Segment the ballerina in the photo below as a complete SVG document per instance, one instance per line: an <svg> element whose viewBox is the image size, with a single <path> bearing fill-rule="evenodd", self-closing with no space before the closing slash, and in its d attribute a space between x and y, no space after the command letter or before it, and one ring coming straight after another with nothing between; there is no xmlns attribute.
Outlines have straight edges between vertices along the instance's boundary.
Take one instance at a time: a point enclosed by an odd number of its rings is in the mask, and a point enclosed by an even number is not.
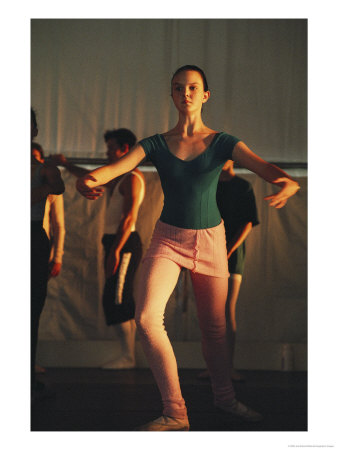
<svg viewBox="0 0 338 450"><path fill-rule="evenodd" d="M155 227L150 245L142 262L136 298L136 309L135 318L141 342L161 394L163 405L163 416L137 429L149 431L190 430L186 406L181 392L175 356L163 324L164 309L177 281L182 267L190 270L196 301L197 311L202 337L202 349L210 375L215 407L248 421L261 421L261 415L244 405L236 399L231 379L231 354L226 338L225 302L227 297L228 281L225 230L216 202L216 191L219 176L226 161L230 159L280 188L278 192L265 198L271 207L281 208L299 189L298 183L282 170L258 157L241 140L224 132L218 132L206 126L202 119L202 106L211 98L204 72L199 67L187 65L179 68L174 74L171 81L171 93L173 102L178 112L178 123L172 130L143 139L126 155L114 163L97 169L77 181L77 190L89 200L94 200L102 195L101 185L133 169L145 158L151 160L159 173L164 194L164 205L160 218Z"/></svg>

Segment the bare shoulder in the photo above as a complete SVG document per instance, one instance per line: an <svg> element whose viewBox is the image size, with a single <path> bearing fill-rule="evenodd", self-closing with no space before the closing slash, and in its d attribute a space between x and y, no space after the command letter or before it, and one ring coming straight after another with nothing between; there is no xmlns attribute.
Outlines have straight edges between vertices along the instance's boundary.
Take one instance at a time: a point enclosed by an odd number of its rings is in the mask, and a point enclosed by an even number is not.
<svg viewBox="0 0 338 450"><path fill-rule="evenodd" d="M169 141L174 139L178 139L180 136L180 135L177 131L173 130L170 130L168 131L160 134L166 139L164 140Z"/></svg>
<svg viewBox="0 0 338 450"><path fill-rule="evenodd" d="M128 173L124 178L120 185L120 190L121 194L125 194L132 191L140 190L142 185L141 180L144 182L145 178L142 172L138 169L134 169L133 171Z"/></svg>
<svg viewBox="0 0 338 450"><path fill-rule="evenodd" d="M140 176L143 181L144 181L145 178L143 173L137 168L135 168L131 173L132 179L134 180L138 179L139 181L140 177L139 179Z"/></svg>
<svg viewBox="0 0 338 450"><path fill-rule="evenodd" d="M169 130L160 134L164 135L162 136L167 136L177 134L177 131L174 129L170 129L172 130Z"/></svg>
<svg viewBox="0 0 338 450"><path fill-rule="evenodd" d="M125 175L123 182L127 181L131 183L141 179L144 180L144 174L137 168L134 169Z"/></svg>

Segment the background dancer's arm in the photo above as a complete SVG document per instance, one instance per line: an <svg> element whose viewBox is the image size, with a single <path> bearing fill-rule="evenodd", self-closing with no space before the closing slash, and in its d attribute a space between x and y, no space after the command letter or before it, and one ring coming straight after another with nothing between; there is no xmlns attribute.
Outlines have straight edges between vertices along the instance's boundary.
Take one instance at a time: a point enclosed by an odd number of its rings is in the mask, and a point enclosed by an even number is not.
<svg viewBox="0 0 338 450"><path fill-rule="evenodd" d="M65 155L61 154L53 154L55 155L50 155L49 160L58 166L62 166L63 167L70 173L74 176L78 178L83 177L91 172L90 170L85 168L81 167L69 162ZM104 185L107 187L112 187L109 182Z"/></svg>
<svg viewBox="0 0 338 450"><path fill-rule="evenodd" d="M300 188L299 184L294 180L285 172L276 166L265 161L250 150L244 143L240 141L236 145L232 154L232 159L242 167L247 169L255 173L269 183L277 185L282 188L277 193L263 198L269 202L269 205L278 208L283 207L291 196L295 195Z"/></svg>
<svg viewBox="0 0 338 450"><path fill-rule="evenodd" d="M136 145L135 147L117 161L111 164L99 168L92 171L86 175L78 179L76 185L78 191L89 200L94 200L102 195L102 189L97 187L103 185L123 174L132 170L146 157L143 147L140 145Z"/></svg>
<svg viewBox="0 0 338 450"><path fill-rule="evenodd" d="M123 193L124 200L122 217L112 246L108 255L105 269L106 279L115 274L120 262L120 253L127 241L131 233L132 228L136 223L140 205L141 189L142 188L141 183L137 176L132 174L126 177L121 186Z"/></svg>
<svg viewBox="0 0 338 450"><path fill-rule="evenodd" d="M50 211L50 217L53 240L52 238L53 258L49 265L49 277L55 277L59 274L61 270L64 247L65 233L64 208L63 196L59 195L54 198L51 204Z"/></svg>
<svg viewBox="0 0 338 450"><path fill-rule="evenodd" d="M49 159L57 165L65 168L73 175L77 177L81 177L84 176L90 172L90 170L77 166L69 162L66 157L62 154L54 154L49 157Z"/></svg>
<svg viewBox="0 0 338 450"><path fill-rule="evenodd" d="M243 225L240 227L235 235L230 241L227 246L227 254L228 260L230 257L233 253L245 240L249 234L252 229L252 222L247 222L247 223Z"/></svg>

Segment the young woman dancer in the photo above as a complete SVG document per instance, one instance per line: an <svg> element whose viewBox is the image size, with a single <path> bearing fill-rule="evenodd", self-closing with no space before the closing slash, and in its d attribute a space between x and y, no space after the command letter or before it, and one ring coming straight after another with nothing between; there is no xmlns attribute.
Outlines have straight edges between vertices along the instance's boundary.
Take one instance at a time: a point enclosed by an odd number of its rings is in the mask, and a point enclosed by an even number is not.
<svg viewBox="0 0 338 450"><path fill-rule="evenodd" d="M215 406L223 411L250 421L261 420L260 415L236 400L231 378L231 357L226 338L225 302L227 297L228 275L224 226L216 202L216 192L218 179L225 162L229 159L254 172L267 181L280 187L279 192L265 198L271 206L282 208L289 198L298 191L299 185L283 171L258 157L240 140L224 132L219 133L204 124L201 117L202 106L208 101L210 94L204 72L196 66L183 66L176 71L171 82L171 95L179 116L177 124L172 130L142 140L124 157L113 164L99 168L77 180L77 190L88 199L94 200L102 195L101 185L133 169L146 157L152 161L159 173L164 194L164 205L160 218L155 227L151 243L141 266L140 286L137 290L135 318L142 344L162 396L163 416L137 429L149 431L190 430L185 403L181 393L175 356L163 324L163 317L166 304L175 286L182 266L190 270L196 300L197 310L202 336L202 349L210 374Z"/></svg>

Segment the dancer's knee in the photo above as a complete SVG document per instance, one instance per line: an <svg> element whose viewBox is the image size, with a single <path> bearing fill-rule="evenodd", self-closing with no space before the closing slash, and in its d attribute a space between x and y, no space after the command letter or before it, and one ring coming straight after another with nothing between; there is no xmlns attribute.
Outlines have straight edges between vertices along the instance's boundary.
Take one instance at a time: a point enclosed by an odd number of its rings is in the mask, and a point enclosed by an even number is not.
<svg viewBox="0 0 338 450"><path fill-rule="evenodd" d="M163 328L163 316L158 316L153 313L144 311L137 311L135 315L135 321L139 334L146 336L150 335L157 332Z"/></svg>
<svg viewBox="0 0 338 450"><path fill-rule="evenodd" d="M211 341L215 341L222 340L225 338L226 334L226 326L225 322L223 322L219 324L211 324L201 327L201 329L204 340Z"/></svg>

